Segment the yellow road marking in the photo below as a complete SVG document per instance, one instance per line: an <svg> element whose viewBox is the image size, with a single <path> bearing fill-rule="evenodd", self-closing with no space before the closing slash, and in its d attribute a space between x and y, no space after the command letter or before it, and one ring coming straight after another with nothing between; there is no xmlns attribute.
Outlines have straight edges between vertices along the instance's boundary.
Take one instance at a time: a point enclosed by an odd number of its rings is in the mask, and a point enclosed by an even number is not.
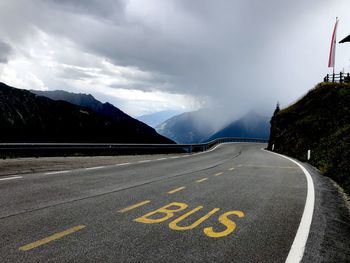
<svg viewBox="0 0 350 263"><path fill-rule="evenodd" d="M226 228L224 231L219 232L215 232L213 228L214 227L207 227L203 229L203 232L208 236L214 238L218 238L223 237L228 235L234 231L236 227L236 223L229 219L228 216L233 215L235 215L241 218L242 217L244 217L244 213L241 211L230 211L223 214L219 217L219 222L227 227Z"/></svg>
<svg viewBox="0 0 350 263"><path fill-rule="evenodd" d="M186 188L184 187L180 187L175 189L174 189L168 192L168 194L172 194L180 191Z"/></svg>
<svg viewBox="0 0 350 263"><path fill-rule="evenodd" d="M199 206L194 209L179 217L170 223L169 226L170 229L182 231L184 230L188 230L192 229L196 227L206 220L218 211L220 210L219 208L215 208L204 216L199 219L190 225L188 226L179 226L176 224L185 219L189 216L195 213L203 208L203 206Z"/></svg>
<svg viewBox="0 0 350 263"><path fill-rule="evenodd" d="M149 203L151 202L150 200L146 200L144 201L143 201L139 203L135 204L120 210L117 212L123 213L134 209Z"/></svg>
<svg viewBox="0 0 350 263"><path fill-rule="evenodd" d="M218 172L220 173L216 173L215 176L219 176L223 174L223 172Z"/></svg>
<svg viewBox="0 0 350 263"><path fill-rule="evenodd" d="M55 240L59 239L65 236L74 233L86 227L83 225L79 225L74 227L73 227L64 231L60 232L45 238L29 244L23 246L18 249L22 251L27 251L35 248L48 243Z"/></svg>
<svg viewBox="0 0 350 263"><path fill-rule="evenodd" d="M233 167L231 168L227 169L231 171L235 169L234 167Z"/></svg>
<svg viewBox="0 0 350 263"><path fill-rule="evenodd" d="M203 182L207 180L208 180L208 178L205 178L198 180L195 182L199 183Z"/></svg>
<svg viewBox="0 0 350 263"><path fill-rule="evenodd" d="M187 204L183 203L175 202L173 202L169 204L149 213L133 220L136 222L144 223L146 224L150 224L159 223L165 221L174 216L174 214L180 211L185 210L188 206ZM164 214L164 216L163 217L159 217L159 215L154 219L153 220L152 216L158 214Z"/></svg>

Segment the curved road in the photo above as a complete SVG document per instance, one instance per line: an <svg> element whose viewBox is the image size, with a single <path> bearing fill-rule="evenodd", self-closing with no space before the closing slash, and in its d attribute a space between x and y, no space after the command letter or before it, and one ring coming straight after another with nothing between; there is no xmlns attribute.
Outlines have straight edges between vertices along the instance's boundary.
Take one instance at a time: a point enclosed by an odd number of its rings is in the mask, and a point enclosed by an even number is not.
<svg viewBox="0 0 350 263"><path fill-rule="evenodd" d="M305 204L307 192L307 182L303 171L294 163L284 158L261 150L264 144L241 143L223 144L209 152L141 162L52 173L30 174L9 180L0 180L0 262L200 262L285 262L298 229Z"/></svg>

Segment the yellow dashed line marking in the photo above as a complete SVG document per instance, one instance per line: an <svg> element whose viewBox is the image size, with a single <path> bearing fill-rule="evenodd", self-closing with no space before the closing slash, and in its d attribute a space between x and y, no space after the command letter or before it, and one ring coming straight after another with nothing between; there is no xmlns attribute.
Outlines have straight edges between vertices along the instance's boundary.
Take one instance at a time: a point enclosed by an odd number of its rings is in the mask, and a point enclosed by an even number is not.
<svg viewBox="0 0 350 263"><path fill-rule="evenodd" d="M205 178L198 180L195 182L199 183L203 182L207 180L208 180L208 178Z"/></svg>
<svg viewBox="0 0 350 263"><path fill-rule="evenodd" d="M168 194L173 194L177 192L181 191L185 189L185 187L180 187L175 189L174 189L168 192Z"/></svg>
<svg viewBox="0 0 350 263"><path fill-rule="evenodd" d="M235 169L234 167L233 167L231 168L227 169L231 171Z"/></svg>
<svg viewBox="0 0 350 263"><path fill-rule="evenodd" d="M79 225L74 227L73 227L64 231L60 232L45 238L29 244L23 246L18 249L22 251L27 251L35 248L48 243L52 241L56 240L73 233L85 228L85 226L83 225Z"/></svg>
<svg viewBox="0 0 350 263"><path fill-rule="evenodd" d="M117 212L123 213L134 209L149 203L151 202L150 200L146 200L144 201L143 201L139 203L135 204L120 210Z"/></svg>
<svg viewBox="0 0 350 263"><path fill-rule="evenodd" d="M219 176L223 174L223 172L218 172L220 173L216 173L215 176Z"/></svg>

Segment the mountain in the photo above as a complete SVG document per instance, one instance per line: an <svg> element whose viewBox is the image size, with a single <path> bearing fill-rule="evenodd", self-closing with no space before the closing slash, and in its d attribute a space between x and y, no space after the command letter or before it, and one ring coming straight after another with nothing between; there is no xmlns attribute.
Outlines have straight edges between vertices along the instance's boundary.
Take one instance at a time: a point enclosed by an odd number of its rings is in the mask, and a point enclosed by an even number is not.
<svg viewBox="0 0 350 263"><path fill-rule="evenodd" d="M78 106L85 107L97 113L102 114L108 116L112 118L116 121L128 121L135 122L131 125L135 124L140 125L140 123L111 104L107 102L108 103L102 103L94 98L91 94L71 93L63 90L45 91L31 90L31 92L37 95L46 97L56 101L65 101Z"/></svg>
<svg viewBox="0 0 350 263"><path fill-rule="evenodd" d="M150 114L144 115L137 117L138 120L145 123L150 126L154 128L158 126L158 125L171 118L182 113L181 111L175 110L168 110L166 111L162 111Z"/></svg>
<svg viewBox="0 0 350 263"><path fill-rule="evenodd" d="M57 101L38 95L26 90L17 89L0 82L0 142L103 142L126 143L173 143L172 141L156 133L155 130L123 113L112 105L107 103L103 104L94 99L91 95L76 95L82 97L81 101L91 101L96 108L96 112L89 107L78 106L62 100Z"/></svg>
<svg viewBox="0 0 350 263"><path fill-rule="evenodd" d="M212 115L210 110L198 110L200 111L190 112L184 113L173 117L166 121L156 127L157 132L179 143L198 143L207 138L215 132L215 127L211 123L208 117Z"/></svg>
<svg viewBox="0 0 350 263"><path fill-rule="evenodd" d="M266 139L269 138L270 126L269 122L270 118L265 116L262 116L254 112L250 112L237 120L228 125L211 136L207 141L213 140L217 138L227 137L258 138Z"/></svg>
<svg viewBox="0 0 350 263"><path fill-rule="evenodd" d="M274 147L274 151L291 156L303 161L307 161L307 150L311 150L311 157L308 162L319 169L323 173L332 178L341 185L350 194L350 88L350 84L328 83L321 83L311 90L301 99L294 104L282 110L277 108L271 120L271 130L268 149Z"/></svg>

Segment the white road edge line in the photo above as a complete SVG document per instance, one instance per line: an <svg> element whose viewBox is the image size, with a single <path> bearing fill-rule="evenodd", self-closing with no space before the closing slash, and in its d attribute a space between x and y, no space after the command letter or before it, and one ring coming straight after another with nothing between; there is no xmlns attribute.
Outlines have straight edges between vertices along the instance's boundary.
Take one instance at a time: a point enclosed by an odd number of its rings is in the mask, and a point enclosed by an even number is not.
<svg viewBox="0 0 350 263"><path fill-rule="evenodd" d="M138 161L138 163L144 163L151 162L151 160L140 160L142 161Z"/></svg>
<svg viewBox="0 0 350 263"><path fill-rule="evenodd" d="M60 171L50 172L46 172L45 175L51 175L56 174L67 173L71 171L72 170L63 170L65 171Z"/></svg>
<svg viewBox="0 0 350 263"><path fill-rule="evenodd" d="M235 144L238 142L222 142L224 143L220 143L213 148L212 148L209 150L201 152L194 154L192 155L198 155L207 153L211 152L215 150L219 147L225 144Z"/></svg>
<svg viewBox="0 0 350 263"><path fill-rule="evenodd" d="M9 180L17 179L24 178L21 176L12 176L14 177L1 178L0 181Z"/></svg>
<svg viewBox="0 0 350 263"><path fill-rule="evenodd" d="M117 166L130 165L131 163L129 161L128 163L124 163L116 164Z"/></svg>
<svg viewBox="0 0 350 263"><path fill-rule="evenodd" d="M83 168L86 170L92 170L101 169L107 166L96 166L98 167L93 167Z"/></svg>
<svg viewBox="0 0 350 263"><path fill-rule="evenodd" d="M289 160L298 165L304 173L306 177L307 181L307 195L304 209L302 217L295 237L287 258L285 262L288 263L292 263L301 262L303 256L309 233L312 221L313 215L315 198L315 194L313 180L309 172L298 162L286 156L276 153L272 152L262 149L262 150L279 156Z"/></svg>

